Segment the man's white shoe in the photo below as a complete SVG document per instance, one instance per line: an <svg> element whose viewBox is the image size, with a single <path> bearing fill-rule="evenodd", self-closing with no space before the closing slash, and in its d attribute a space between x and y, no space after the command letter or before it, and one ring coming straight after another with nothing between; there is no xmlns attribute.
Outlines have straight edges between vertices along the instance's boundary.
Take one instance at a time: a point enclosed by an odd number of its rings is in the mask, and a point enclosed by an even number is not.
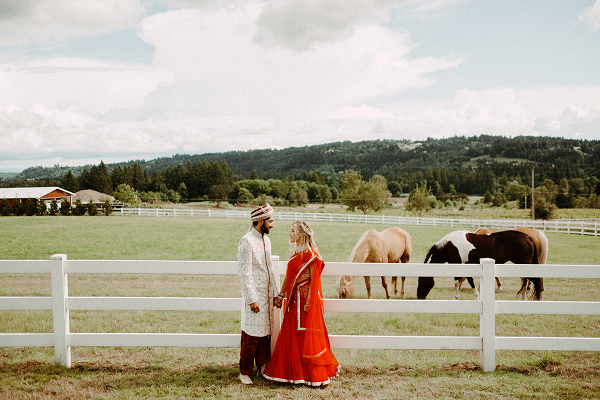
<svg viewBox="0 0 600 400"><path fill-rule="evenodd" d="M252 380L251 379L248 375L244 375L240 373L239 376L240 381L245 385L249 385L253 384Z"/></svg>

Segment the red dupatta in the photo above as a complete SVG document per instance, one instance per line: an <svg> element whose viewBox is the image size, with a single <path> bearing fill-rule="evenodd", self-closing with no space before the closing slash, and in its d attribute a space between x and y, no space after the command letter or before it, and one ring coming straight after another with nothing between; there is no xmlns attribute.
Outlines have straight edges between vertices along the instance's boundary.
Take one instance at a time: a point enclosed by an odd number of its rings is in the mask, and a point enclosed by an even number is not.
<svg viewBox="0 0 600 400"><path fill-rule="evenodd" d="M325 264L318 254L312 250L308 250L294 255L288 263L286 274L287 285L286 290L286 297L290 299L298 279L308 268L313 267L310 286L310 303L306 323L306 329L304 333L304 345L302 351L304 362L319 365L339 364L330 349L330 344L324 320L324 313L321 281L320 277ZM283 309L287 311L287 306Z"/></svg>

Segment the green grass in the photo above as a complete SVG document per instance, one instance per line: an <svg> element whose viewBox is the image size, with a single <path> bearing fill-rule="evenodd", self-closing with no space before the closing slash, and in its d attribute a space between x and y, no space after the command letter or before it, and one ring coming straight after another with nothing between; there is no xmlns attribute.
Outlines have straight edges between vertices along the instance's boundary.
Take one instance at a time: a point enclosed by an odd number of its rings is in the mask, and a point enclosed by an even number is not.
<svg viewBox="0 0 600 400"><path fill-rule="evenodd" d="M600 398L600 355L594 352L522 351L497 351L497 371L484 374L478 367L478 351L383 350L334 349L343 369L339 377L326 390L273 384L256 378L254 387L242 387L237 381L238 349L76 347L72 349L73 368L69 370L55 366L52 348L0 348L0 398L54 398L128 399L147 398L339 398L491 398ZM130 259L235 260L238 241L250 224L243 220L187 218L112 217L15 217L0 219L0 259L47 259L54 253L66 253L70 259ZM107 275L70 274L69 278L70 296L155 296L240 297L239 283L235 276ZM239 313L103 311L71 312L71 332L130 332L235 333L239 331ZM471 315L367 314L327 313L326 321L330 334L415 335L479 335L479 317ZM498 315L496 332L500 336L600 336L599 318L580 316ZM355 243L365 229L381 229L388 227L357 224L311 223L325 261L346 261ZM550 244L549 263L600 265L598 237L548 233ZM52 332L52 313L44 311L0 311L0 332ZM600 301L597 282L581 280L546 279L545 300L575 300ZM0 296L50 296L50 276L34 275L0 275ZM433 228L404 226L414 239L413 262L422 262L428 248L445 234L457 228ZM291 221L277 221L271 236L274 253L287 260L287 237ZM438 278L429 298L450 299L454 291L451 278ZM506 279L497 299L514 300L518 287L518 279ZM335 298L334 277L323 277L325 298ZM407 278L406 298L415 298L416 278ZM373 298L384 298L378 277L373 277ZM363 279L356 280L356 298L366 298ZM471 299L471 291L463 287L462 298Z"/></svg>

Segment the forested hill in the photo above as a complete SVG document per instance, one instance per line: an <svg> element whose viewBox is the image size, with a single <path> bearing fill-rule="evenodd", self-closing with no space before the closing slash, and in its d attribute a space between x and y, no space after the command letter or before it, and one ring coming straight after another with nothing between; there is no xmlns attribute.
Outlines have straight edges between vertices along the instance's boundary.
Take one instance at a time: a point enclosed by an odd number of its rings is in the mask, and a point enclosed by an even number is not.
<svg viewBox="0 0 600 400"><path fill-rule="evenodd" d="M449 171L491 169L497 177L506 172L508 176L523 175L535 165L550 178L567 178L600 176L600 141L578 140L547 137L520 137L512 138L484 135L478 137L457 137L442 139L428 139L416 142L401 140L380 140L357 142L349 141L302 147L292 147L280 150L254 150L194 155L179 155L151 160L137 160L124 163L106 164L109 172L115 167L139 163L142 169L146 169L149 175L180 165L186 166L202 160L224 160L239 178L249 178L254 170L258 177L279 178L291 176L301 180L311 171L321 171L322 176L327 179L349 169L357 171L367 178L375 174L383 175L389 180L399 180L403 174L412 174L436 169ZM55 166L50 168L30 167L16 176L14 180L43 180L47 177L59 181L69 169L75 176L79 176L85 167L88 171L92 166L80 167Z"/></svg>

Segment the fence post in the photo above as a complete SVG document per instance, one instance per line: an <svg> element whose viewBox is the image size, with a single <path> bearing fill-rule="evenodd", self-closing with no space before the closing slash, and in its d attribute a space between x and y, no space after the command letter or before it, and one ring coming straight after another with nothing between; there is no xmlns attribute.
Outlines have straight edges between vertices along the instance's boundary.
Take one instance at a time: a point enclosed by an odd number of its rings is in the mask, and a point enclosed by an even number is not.
<svg viewBox="0 0 600 400"><path fill-rule="evenodd" d="M69 322L69 311L66 306L66 302L68 295L68 283L67 274L65 271L65 266L67 259L67 254L57 254L50 257L52 261L51 271L52 291L53 317L54 347L55 355L55 362L58 364L68 368L71 366L71 359L70 346L68 346Z"/></svg>
<svg viewBox="0 0 600 400"><path fill-rule="evenodd" d="M482 303L482 312L480 316L480 336L482 340L482 349L480 355L480 360L481 366L484 372L490 372L495 370L495 261L490 258L484 258L480 260L483 270L480 288L481 292L480 296Z"/></svg>

